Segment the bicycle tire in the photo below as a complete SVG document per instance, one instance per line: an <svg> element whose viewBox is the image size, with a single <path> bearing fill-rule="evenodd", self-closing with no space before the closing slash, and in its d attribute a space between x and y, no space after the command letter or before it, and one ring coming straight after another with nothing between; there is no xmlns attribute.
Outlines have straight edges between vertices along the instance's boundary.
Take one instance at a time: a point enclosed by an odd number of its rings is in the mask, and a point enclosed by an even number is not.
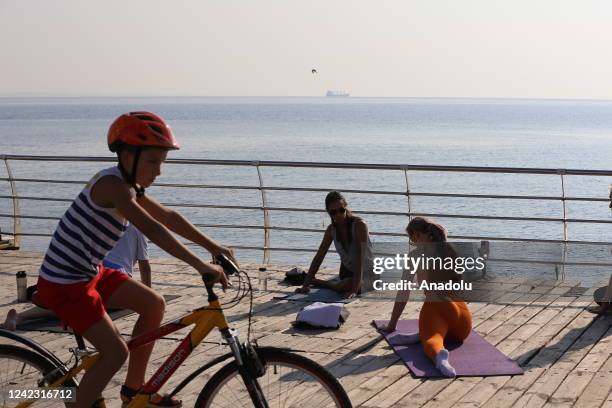
<svg viewBox="0 0 612 408"><path fill-rule="evenodd" d="M280 349L264 347L257 350L262 363L266 366L266 374L257 380L270 407L312 407L319 406L345 408L353 408L350 400L344 389L335 377L319 364L303 356ZM239 373L236 361L232 361L215 373L205 385L199 395L195 404L195 408L205 408L254 406ZM283 376L277 370L277 366L285 366L306 374L311 378L317 381L321 387L306 387L306 393L300 392L296 395L295 388L291 389L288 382L303 383L297 380L290 374L283 380ZM269 375L271 370L278 378L276 382L281 382L278 386L274 383L266 382L265 378ZM282 395L283 385L282 381L287 381L286 395ZM271 392L270 386L278 388L278 392ZM317 399L321 400L321 405L316 405ZM322 390L327 391L328 395L323 395ZM296 398L293 402L290 398ZM233 388L243 388L237 390Z"/></svg>
<svg viewBox="0 0 612 408"><path fill-rule="evenodd" d="M9 388L35 388L39 386L38 382L46 375L59 367L45 357L34 351L21 347L5 344L0 344L0 393L5 397L3 402L5 407L10 407L10 400L6 398ZM57 401L47 401L41 400L34 403L35 408L50 405L57 406ZM14 378L10 376L11 367L16 367L20 366L18 375ZM76 383L71 378L62 385L66 387L76 387ZM15 400L14 406L23 401ZM32 368L26 371L26 367ZM17 364L10 364L11 361Z"/></svg>

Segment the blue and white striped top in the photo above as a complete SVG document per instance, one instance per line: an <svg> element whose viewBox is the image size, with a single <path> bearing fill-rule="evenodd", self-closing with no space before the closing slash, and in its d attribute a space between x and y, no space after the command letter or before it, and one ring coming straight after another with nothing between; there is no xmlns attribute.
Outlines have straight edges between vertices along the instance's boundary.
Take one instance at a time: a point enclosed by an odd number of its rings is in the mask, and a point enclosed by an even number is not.
<svg viewBox="0 0 612 408"><path fill-rule="evenodd" d="M92 280L98 272L97 266L121 237L126 229L128 222L115 208L104 208L97 205L90 199L90 189L101 177L112 175L123 179L119 168L115 166L101 171L92 178L64 214L59 223L54 233L39 272L40 276L49 281L61 284L68 284Z"/></svg>

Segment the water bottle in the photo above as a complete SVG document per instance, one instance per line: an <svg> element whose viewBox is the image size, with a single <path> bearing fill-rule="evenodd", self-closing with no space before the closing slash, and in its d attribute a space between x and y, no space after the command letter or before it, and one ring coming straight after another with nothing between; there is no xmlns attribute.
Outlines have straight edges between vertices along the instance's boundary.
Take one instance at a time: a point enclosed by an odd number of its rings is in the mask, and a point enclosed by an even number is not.
<svg viewBox="0 0 612 408"><path fill-rule="evenodd" d="M262 291L267 291L267 268L265 267L260 267L259 269L258 278L258 282L259 290Z"/></svg>
<svg viewBox="0 0 612 408"><path fill-rule="evenodd" d="M17 301L20 302L26 302L27 300L27 276L25 271L20 271L16 273L17 291Z"/></svg>

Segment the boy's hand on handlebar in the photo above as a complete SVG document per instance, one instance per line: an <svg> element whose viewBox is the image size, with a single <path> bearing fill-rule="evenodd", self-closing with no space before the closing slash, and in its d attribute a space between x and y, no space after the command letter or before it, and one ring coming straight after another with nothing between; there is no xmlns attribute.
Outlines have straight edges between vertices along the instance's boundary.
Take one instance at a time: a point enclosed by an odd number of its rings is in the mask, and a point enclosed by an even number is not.
<svg viewBox="0 0 612 408"><path fill-rule="evenodd" d="M202 267L198 271L204 278L207 284L213 284L218 282L221 284L224 291L230 286L229 282L225 273L221 266L208 263L204 263Z"/></svg>

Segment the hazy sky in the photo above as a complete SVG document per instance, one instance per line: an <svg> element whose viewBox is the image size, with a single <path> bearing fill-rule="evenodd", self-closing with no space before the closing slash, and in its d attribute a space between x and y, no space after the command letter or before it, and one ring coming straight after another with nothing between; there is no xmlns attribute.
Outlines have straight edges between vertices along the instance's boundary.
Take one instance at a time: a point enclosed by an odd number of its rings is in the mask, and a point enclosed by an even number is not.
<svg viewBox="0 0 612 408"><path fill-rule="evenodd" d="M612 99L612 0L382 0L378 1L204 0L107 0L103 1L55 0L0 0L0 95L263 95L323 95L327 89L344 89L356 96L407 96L581 98ZM320 70L316 76L310 73L311 67Z"/></svg>

